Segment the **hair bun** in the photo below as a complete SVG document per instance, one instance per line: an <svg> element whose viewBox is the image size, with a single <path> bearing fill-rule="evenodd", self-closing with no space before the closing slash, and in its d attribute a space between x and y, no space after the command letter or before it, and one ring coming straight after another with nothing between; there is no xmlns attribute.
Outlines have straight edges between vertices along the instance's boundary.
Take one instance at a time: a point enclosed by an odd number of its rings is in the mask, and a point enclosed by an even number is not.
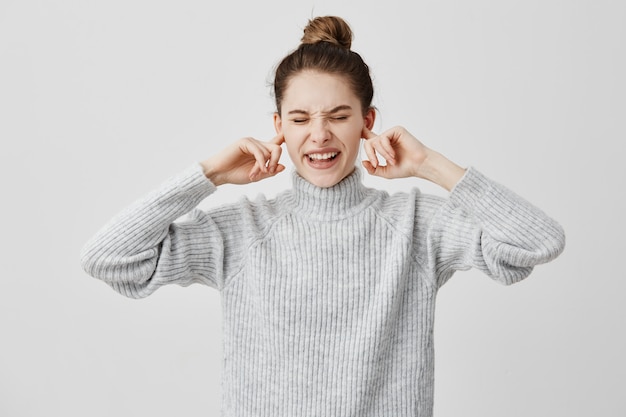
<svg viewBox="0 0 626 417"><path fill-rule="evenodd" d="M327 42L349 50L351 46L352 38L352 32L348 24L341 18L334 16L324 16L322 17L317 17L309 21L304 30L304 34L301 40L302 44L314 44L320 42Z"/></svg>

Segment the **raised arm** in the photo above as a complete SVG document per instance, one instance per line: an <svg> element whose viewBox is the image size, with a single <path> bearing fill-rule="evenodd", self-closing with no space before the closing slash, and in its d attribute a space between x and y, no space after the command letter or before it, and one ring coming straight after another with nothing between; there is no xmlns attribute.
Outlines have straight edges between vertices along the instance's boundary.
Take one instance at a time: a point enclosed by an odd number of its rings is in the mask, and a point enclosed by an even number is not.
<svg viewBox="0 0 626 417"><path fill-rule="evenodd" d="M528 276L535 266L553 260L563 251L565 243L565 235L561 226L544 212L510 190L486 177L474 168L470 168L452 190L448 199L437 211L427 228L425 246L429 267L433 272L439 286L446 282L455 271L477 268L498 282L508 285L519 281Z"/></svg>
<svg viewBox="0 0 626 417"><path fill-rule="evenodd" d="M81 264L87 273L106 282L119 292L133 298L145 297L161 286L173 283L184 285L199 282L218 288L222 287L229 272L242 256L243 249L241 233L237 233L237 229L242 227L242 213L237 211L236 206L215 209L210 212L193 211L189 219L179 222L174 221L190 212L206 197L216 190L217 185L228 183L245 183L270 177L284 170L284 166L277 163L280 157L282 138L278 137L265 143L249 138L239 140L214 156L170 179L157 189L132 205L115 217L96 234L84 247L81 253Z"/></svg>
<svg viewBox="0 0 626 417"><path fill-rule="evenodd" d="M477 268L501 283L510 284L518 281L529 275L535 265L547 262L558 256L564 248L565 236L562 227L538 208L505 187L489 179L475 169L463 169L442 155L428 148L403 128L397 127L378 135L364 129L365 147L368 159L362 163L370 174L388 178L409 177L413 176L429 180L451 191L448 199L444 201L436 197L419 195L417 202L414 240L418 258L435 278L437 287L441 285L457 270ZM378 163L377 154L383 155L387 162L386 166Z"/></svg>

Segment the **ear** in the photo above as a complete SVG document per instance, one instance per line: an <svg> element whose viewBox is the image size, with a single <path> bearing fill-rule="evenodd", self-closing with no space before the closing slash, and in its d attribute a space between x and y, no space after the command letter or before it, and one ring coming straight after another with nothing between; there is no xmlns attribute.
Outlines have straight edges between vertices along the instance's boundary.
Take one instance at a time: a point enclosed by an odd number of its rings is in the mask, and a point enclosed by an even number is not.
<svg viewBox="0 0 626 417"><path fill-rule="evenodd" d="M373 128L376 116L376 112L374 108L370 107L364 116L364 123L366 128L370 130L374 129Z"/></svg>
<svg viewBox="0 0 626 417"><path fill-rule="evenodd" d="M273 116L273 121L275 129L277 134L282 134L282 120L278 112L275 112Z"/></svg>

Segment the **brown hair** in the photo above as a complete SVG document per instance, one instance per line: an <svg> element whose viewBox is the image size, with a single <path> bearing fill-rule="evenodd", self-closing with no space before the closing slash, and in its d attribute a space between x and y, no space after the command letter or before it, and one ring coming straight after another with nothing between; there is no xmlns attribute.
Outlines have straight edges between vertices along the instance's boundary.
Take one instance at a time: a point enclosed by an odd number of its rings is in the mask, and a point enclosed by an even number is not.
<svg viewBox="0 0 626 417"><path fill-rule="evenodd" d="M373 95L373 86L368 67L359 54L350 50L352 38L352 32L349 26L343 19L333 16L315 17L309 21L304 31L300 46L281 61L276 69L274 84L274 95L278 113L280 113L282 100L290 79L299 73L306 70L312 70L344 76L354 93L360 100L364 115L371 106Z"/></svg>

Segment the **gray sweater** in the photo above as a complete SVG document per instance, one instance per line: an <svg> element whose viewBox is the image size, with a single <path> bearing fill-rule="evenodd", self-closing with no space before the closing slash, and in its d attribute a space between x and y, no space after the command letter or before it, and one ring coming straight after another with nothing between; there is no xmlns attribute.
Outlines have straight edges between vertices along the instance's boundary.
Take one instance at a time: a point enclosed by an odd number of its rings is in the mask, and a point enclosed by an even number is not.
<svg viewBox="0 0 626 417"><path fill-rule="evenodd" d="M204 212L193 209L217 188L201 172L199 165L194 165L121 213L90 240L81 253L83 269L128 297L143 298L165 284L203 283L221 291L223 318L222 416L432 416L434 369L433 329L436 293L455 271L475 267L502 284L512 284L528 276L535 265L554 259L563 249L565 240L562 228L544 213L471 167L446 199L422 194L417 189L393 195L363 186L359 169L335 186L326 189L316 187L293 172L293 187L269 201L262 196L253 201L247 199ZM185 221L173 221L194 210Z"/></svg>

